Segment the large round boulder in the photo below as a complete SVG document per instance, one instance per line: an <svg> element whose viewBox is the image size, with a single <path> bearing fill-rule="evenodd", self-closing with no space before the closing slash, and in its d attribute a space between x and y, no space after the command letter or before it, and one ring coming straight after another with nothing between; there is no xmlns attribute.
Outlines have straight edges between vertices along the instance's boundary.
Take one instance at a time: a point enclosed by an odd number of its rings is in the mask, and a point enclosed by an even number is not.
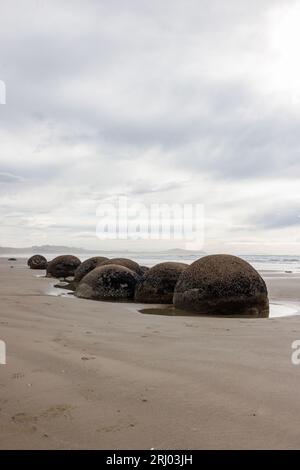
<svg viewBox="0 0 300 470"><path fill-rule="evenodd" d="M143 303L151 303L168 304L172 303L175 286L181 274L188 266L187 264L175 262L164 262L156 265L147 271L136 287L135 296L135 301Z"/></svg>
<svg viewBox="0 0 300 470"><path fill-rule="evenodd" d="M47 268L47 260L44 256L36 254L32 256L28 259L27 264L30 268L31 269L39 269L43 270Z"/></svg>
<svg viewBox="0 0 300 470"><path fill-rule="evenodd" d="M134 261L130 259L124 258L113 258L108 260L101 263L101 266L108 265L116 265L123 266L135 272L140 275L144 274L143 273L139 264Z"/></svg>
<svg viewBox="0 0 300 470"><path fill-rule="evenodd" d="M86 274L87 274L94 269L103 262L108 260L108 258L104 257L92 257L82 262L78 267L75 272L74 277L74 281L75 283L79 283Z"/></svg>
<svg viewBox="0 0 300 470"><path fill-rule="evenodd" d="M108 300L121 301L133 299L135 287L139 277L135 272L123 266L117 265L98 266L84 277L79 284L76 290L77 297L96 300Z"/></svg>
<svg viewBox="0 0 300 470"><path fill-rule="evenodd" d="M76 256L70 255L62 255L55 258L48 263L47 270L47 276L58 278L66 278L70 276L74 276L75 271L82 262Z"/></svg>
<svg viewBox="0 0 300 470"><path fill-rule="evenodd" d="M267 288L265 282L256 270L248 263L241 258L229 255L210 255L199 259L190 265L181 275L175 288L173 301L176 308L182 309L194 312L198 314L217 315L267 317L269 312L269 305Z"/></svg>

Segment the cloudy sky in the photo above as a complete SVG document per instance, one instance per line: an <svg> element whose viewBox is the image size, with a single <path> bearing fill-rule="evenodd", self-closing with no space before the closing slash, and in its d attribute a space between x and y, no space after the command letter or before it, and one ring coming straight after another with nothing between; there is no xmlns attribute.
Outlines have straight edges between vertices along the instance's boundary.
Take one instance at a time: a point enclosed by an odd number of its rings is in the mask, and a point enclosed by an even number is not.
<svg viewBox="0 0 300 470"><path fill-rule="evenodd" d="M127 196L129 203L199 204L204 206L204 249L210 252L253 253L300 253L300 80L299 43L300 0L95 0L2 0L0 20L0 79L6 84L6 105L0 105L0 210L1 221L0 246L26 246L36 244L60 244L90 248L120 248L155 249L187 246L181 241L99 240L95 234L101 204L115 202L118 196Z"/></svg>

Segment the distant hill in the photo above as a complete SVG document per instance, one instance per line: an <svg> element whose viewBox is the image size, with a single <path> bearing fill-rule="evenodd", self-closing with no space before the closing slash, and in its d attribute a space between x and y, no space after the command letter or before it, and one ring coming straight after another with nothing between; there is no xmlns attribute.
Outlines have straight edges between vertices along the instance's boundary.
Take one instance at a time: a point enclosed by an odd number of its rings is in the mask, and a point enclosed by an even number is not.
<svg viewBox="0 0 300 470"><path fill-rule="evenodd" d="M54 253L52 254L59 253L64 253L68 254L72 253L101 253L104 251L96 250L90 250L82 248L51 245L42 245L40 246L35 246L19 248L13 247L0 247L0 254L19 253L29 254L34 253L48 253L46 254Z"/></svg>
<svg viewBox="0 0 300 470"><path fill-rule="evenodd" d="M71 247L55 245L43 245L39 246L35 246L19 248L15 247L0 247L0 255L11 254L35 254L39 253L44 254L93 254L116 253L135 253L134 250L97 250L95 249L91 250L79 247ZM173 255L186 255L194 253L201 255L207 254L203 251L193 251L182 249L174 249L164 250L142 251L143 253L167 253ZM136 253L140 253L141 251L137 251Z"/></svg>

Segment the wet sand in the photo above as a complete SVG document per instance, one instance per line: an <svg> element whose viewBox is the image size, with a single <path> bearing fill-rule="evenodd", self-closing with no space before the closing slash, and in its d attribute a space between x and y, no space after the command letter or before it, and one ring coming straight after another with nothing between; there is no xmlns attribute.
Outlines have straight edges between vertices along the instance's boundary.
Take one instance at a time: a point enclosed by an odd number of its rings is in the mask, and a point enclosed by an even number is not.
<svg viewBox="0 0 300 470"><path fill-rule="evenodd" d="M244 319L158 316L138 313L145 305L96 302L64 296L49 296L45 294L56 281L35 277L42 272L28 270L24 259L15 263L0 259L0 339L5 341L7 346L7 365L0 365L0 449L151 449L187 448L206 449L279 449L300 448L298 425L300 417L300 402L297 393L300 388L300 367L291 364L291 343L300 337L300 316L266 319ZM272 302L285 301L300 304L300 277L290 274L280 276L270 273L264 273Z"/></svg>

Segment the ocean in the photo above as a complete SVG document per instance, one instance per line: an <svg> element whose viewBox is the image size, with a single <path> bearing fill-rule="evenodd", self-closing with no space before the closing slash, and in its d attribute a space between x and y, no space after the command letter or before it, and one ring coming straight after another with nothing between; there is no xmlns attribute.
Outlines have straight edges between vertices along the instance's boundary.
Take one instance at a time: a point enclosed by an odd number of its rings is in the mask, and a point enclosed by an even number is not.
<svg viewBox="0 0 300 470"><path fill-rule="evenodd" d="M190 252L182 250L172 251L156 252L113 251L93 254L91 253L73 253L83 261L93 256L105 256L109 258L116 258L120 257L133 259L141 265L149 266L150 267L156 265L155 264L167 261L175 261L190 264L204 255L196 252ZM300 255L237 255L239 256L247 261L256 269L260 272L270 271L280 273L290 272L295 273L300 273ZM16 257L17 258L28 258L33 254L23 253L11 253L7 254L1 254L2 258ZM50 260L62 253L41 253L49 260Z"/></svg>

